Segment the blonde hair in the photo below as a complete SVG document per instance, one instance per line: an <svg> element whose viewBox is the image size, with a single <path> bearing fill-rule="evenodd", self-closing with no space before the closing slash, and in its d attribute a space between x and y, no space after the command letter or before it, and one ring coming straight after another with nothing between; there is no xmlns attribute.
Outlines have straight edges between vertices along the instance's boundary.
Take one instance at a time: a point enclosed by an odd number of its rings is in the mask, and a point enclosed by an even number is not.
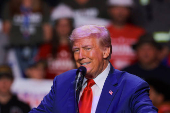
<svg viewBox="0 0 170 113"><path fill-rule="evenodd" d="M73 43L75 39L79 39L92 36L93 37L99 39L100 45L103 47L110 47L110 54L108 58L108 61L111 57L112 50L111 41L110 35L108 31L104 26L94 25L86 25L79 27L73 30L73 31L70 37L69 38L71 42L72 43Z"/></svg>

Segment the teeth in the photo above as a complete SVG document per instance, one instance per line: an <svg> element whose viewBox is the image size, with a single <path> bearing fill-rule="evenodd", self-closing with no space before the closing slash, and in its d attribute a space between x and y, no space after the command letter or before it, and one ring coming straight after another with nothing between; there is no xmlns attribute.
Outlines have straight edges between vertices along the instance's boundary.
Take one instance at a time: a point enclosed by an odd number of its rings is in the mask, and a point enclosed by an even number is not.
<svg viewBox="0 0 170 113"><path fill-rule="evenodd" d="M90 63L91 62L86 62L88 63L81 63L81 65L86 65Z"/></svg>

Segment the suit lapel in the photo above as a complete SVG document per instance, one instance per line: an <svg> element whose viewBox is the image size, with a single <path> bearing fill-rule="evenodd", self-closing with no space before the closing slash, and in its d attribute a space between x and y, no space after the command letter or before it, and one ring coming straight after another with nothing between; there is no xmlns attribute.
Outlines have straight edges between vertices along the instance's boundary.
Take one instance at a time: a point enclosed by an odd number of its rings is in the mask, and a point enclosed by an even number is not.
<svg viewBox="0 0 170 113"><path fill-rule="evenodd" d="M118 83L117 80L115 72L115 68L114 70L113 66L111 66L109 74L104 84L100 98L97 106L96 113L106 113L110 105L114 98L114 97L116 94L118 90L116 86L117 86Z"/></svg>

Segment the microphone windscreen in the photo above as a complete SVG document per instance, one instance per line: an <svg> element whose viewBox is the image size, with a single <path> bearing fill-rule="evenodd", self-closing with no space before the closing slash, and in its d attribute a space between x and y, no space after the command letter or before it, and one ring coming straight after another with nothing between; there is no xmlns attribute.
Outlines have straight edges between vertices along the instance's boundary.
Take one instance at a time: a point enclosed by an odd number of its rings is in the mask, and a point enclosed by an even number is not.
<svg viewBox="0 0 170 113"><path fill-rule="evenodd" d="M80 71L84 77L86 74L87 70L84 66L80 66L77 71L76 73L77 75Z"/></svg>

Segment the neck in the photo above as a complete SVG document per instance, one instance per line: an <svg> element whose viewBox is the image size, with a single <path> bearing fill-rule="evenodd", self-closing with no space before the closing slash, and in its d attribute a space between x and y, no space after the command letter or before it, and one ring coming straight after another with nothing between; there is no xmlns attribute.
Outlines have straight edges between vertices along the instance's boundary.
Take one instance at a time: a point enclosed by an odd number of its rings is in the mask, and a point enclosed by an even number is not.
<svg viewBox="0 0 170 113"><path fill-rule="evenodd" d="M101 69L98 69L102 71L98 72L97 72L93 75L87 75L86 73L86 77L85 75L86 79L94 79L95 78L106 69L109 63L108 59L107 61L106 59L103 63L103 67L102 65Z"/></svg>
<svg viewBox="0 0 170 113"><path fill-rule="evenodd" d="M0 101L3 105L4 104L8 103L12 96L11 93L4 94L0 93Z"/></svg>

